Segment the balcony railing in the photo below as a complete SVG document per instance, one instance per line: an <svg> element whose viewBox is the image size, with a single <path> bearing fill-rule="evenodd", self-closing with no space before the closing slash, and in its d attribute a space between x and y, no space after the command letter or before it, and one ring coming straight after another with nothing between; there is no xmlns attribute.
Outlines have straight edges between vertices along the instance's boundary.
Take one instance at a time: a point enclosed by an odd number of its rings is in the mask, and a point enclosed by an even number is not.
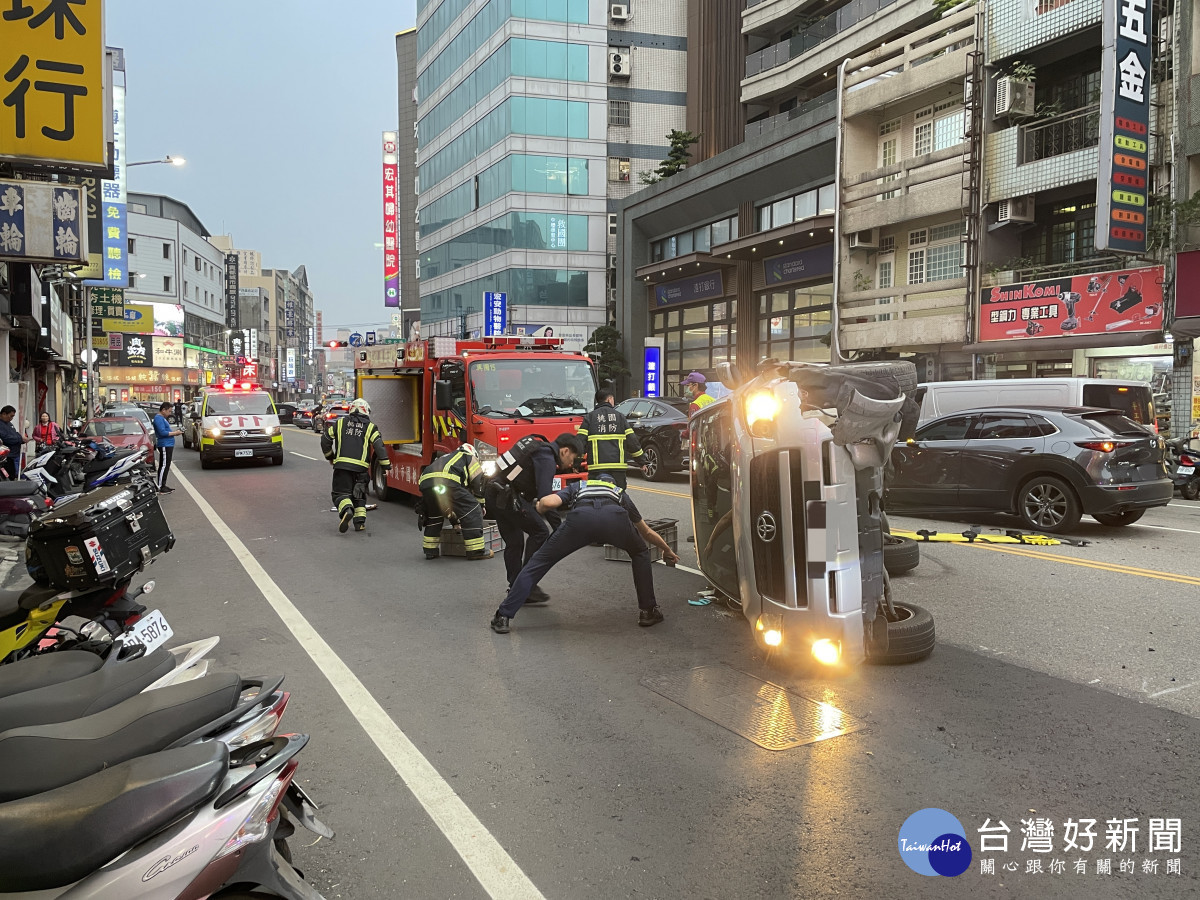
<svg viewBox="0 0 1200 900"><path fill-rule="evenodd" d="M1099 145L1100 104L1096 104L1041 121L1036 124L1021 126L1022 163L1027 163Z"/></svg>
<svg viewBox="0 0 1200 900"><path fill-rule="evenodd" d="M787 112L768 118L749 123L745 127L744 137L747 140L775 129L811 111L833 104L836 100L836 90L832 90L805 101Z"/></svg>
<svg viewBox="0 0 1200 900"><path fill-rule="evenodd" d="M898 0L854 0L850 3L829 14L814 21L788 40L765 48L746 57L745 77L750 77L780 66L808 52L896 2Z"/></svg>

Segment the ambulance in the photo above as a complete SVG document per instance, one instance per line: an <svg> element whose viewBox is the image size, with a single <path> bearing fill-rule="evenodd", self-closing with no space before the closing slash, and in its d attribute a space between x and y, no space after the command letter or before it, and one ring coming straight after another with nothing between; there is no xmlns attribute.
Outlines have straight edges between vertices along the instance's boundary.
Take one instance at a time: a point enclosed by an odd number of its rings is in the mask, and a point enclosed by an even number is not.
<svg viewBox="0 0 1200 900"><path fill-rule="evenodd" d="M203 389L192 417L198 424L198 448L202 468L209 469L216 461L269 458L275 466L283 464L283 442L278 414L272 398L258 383L229 381Z"/></svg>
<svg viewBox="0 0 1200 900"><path fill-rule="evenodd" d="M369 346L355 351L356 393L370 404L372 421L380 430L392 464L390 470L373 465L372 484L376 496L383 501L402 493L418 495L421 469L439 455L459 447L459 434L474 446L485 473L494 473L498 457L526 435L537 435L551 442L562 432L574 433L593 404L598 382L593 362L585 353L563 349L561 339L505 336L468 340L439 337L424 341ZM556 477L555 489L581 474Z"/></svg>

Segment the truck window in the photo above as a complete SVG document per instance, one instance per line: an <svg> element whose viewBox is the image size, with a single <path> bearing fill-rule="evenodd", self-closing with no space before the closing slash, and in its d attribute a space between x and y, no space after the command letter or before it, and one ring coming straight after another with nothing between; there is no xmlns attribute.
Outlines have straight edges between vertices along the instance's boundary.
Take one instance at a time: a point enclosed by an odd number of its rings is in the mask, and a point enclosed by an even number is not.
<svg viewBox="0 0 1200 900"><path fill-rule="evenodd" d="M1114 409L1119 410L1139 424L1153 428L1155 421L1152 400L1148 386L1101 384L1084 384L1082 399L1084 406Z"/></svg>
<svg viewBox="0 0 1200 900"><path fill-rule="evenodd" d="M529 358L472 362L469 373L475 413L491 416L521 415L540 417L582 415L590 409L597 388L592 367L584 360L554 358L542 359Z"/></svg>
<svg viewBox="0 0 1200 900"><path fill-rule="evenodd" d="M452 403L452 409L464 420L466 416L466 384L465 375L462 365L457 362L448 362L441 365L439 376L442 380L449 381L451 385Z"/></svg>
<svg viewBox="0 0 1200 900"><path fill-rule="evenodd" d="M740 596L736 565L731 487L730 482L731 473L733 432L730 412L727 404L717 412L706 415L701 413L691 422L696 457L693 461L692 489L696 545L702 569L707 577L727 594L735 598Z"/></svg>

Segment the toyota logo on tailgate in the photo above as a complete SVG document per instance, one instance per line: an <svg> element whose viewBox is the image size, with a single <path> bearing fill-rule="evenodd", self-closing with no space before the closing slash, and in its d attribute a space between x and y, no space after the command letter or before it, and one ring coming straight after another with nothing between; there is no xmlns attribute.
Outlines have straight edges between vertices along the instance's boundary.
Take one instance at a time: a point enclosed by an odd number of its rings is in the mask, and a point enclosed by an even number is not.
<svg viewBox="0 0 1200 900"><path fill-rule="evenodd" d="M762 512L756 521L756 532L759 539L765 543L770 543L775 539L777 532L777 525L774 516L769 512Z"/></svg>

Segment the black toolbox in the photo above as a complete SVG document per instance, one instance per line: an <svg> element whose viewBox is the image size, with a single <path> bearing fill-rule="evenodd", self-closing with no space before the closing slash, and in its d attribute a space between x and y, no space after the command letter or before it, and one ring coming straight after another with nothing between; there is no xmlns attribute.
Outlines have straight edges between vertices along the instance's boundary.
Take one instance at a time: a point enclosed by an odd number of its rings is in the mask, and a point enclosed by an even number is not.
<svg viewBox="0 0 1200 900"><path fill-rule="evenodd" d="M161 508L156 487L147 480L137 479L128 483L102 486L54 507L31 525L27 548L27 558L31 571L40 567L51 585L63 590L84 590L121 581L140 570L155 557L171 549L175 539Z"/></svg>

